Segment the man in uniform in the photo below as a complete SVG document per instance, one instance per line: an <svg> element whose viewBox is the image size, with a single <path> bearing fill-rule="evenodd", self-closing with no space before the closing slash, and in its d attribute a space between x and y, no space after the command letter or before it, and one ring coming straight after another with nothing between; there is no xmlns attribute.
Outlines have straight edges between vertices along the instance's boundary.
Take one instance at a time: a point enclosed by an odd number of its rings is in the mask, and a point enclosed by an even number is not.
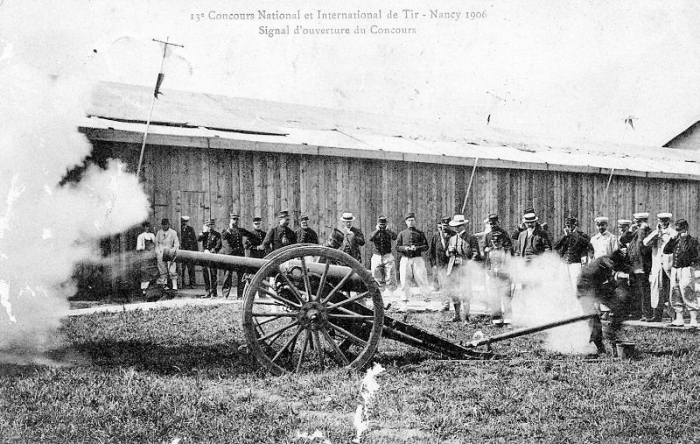
<svg viewBox="0 0 700 444"><path fill-rule="evenodd" d="M193 227L189 225L190 216L181 216L181 249L188 251L198 251L198 247L197 236ZM184 261L181 265L181 279L183 288L194 288L196 281L194 265ZM185 286L185 277L188 275L188 284Z"/></svg>
<svg viewBox="0 0 700 444"><path fill-rule="evenodd" d="M671 305L675 313L675 318L669 326L674 327L684 327L683 312L685 308L690 313L690 328L698 328L697 314L700 308L694 286L695 278L695 272L694 267L698 267L700 260L700 253L698 240L688 234L688 222L684 219L679 219L675 224L676 235L670 239L664 248L663 253L673 255L670 277L671 289Z"/></svg>
<svg viewBox="0 0 700 444"><path fill-rule="evenodd" d="M262 245L266 236L266 232L262 228L262 219L259 215L253 218L253 230L250 232L251 236L247 237L245 243L246 248L249 252L250 257L257 258L264 258L266 254L265 247Z"/></svg>
<svg viewBox="0 0 700 444"><path fill-rule="evenodd" d="M388 222L386 216L380 216L375 230L370 235L369 239L374 245L375 251L371 259L371 270L374 278L378 284L380 292L384 292L387 288L392 294L397 288L395 269L395 258L392 252L392 241L397 240L397 234L387 227Z"/></svg>
<svg viewBox="0 0 700 444"><path fill-rule="evenodd" d="M469 270L468 261L480 259L478 240L466 231L467 221L462 214L456 214L448 225L454 229L455 233L449 240L447 249L448 261L446 276L446 293L454 305L455 315L453 321L461 321L461 310L464 305L465 320L469 321L470 304L472 296L472 289L473 271Z"/></svg>
<svg viewBox="0 0 700 444"><path fill-rule="evenodd" d="M555 243L554 248L567 263L567 269L572 288L576 288L584 262L587 261L588 255L593 252L588 235L578 229L578 220L574 217L569 217L565 219L564 228L564 235Z"/></svg>
<svg viewBox="0 0 700 444"><path fill-rule="evenodd" d="M286 246L297 243L296 234L288 227L289 221L289 216L288 211L280 211L278 214L278 226L270 229L262 243L264 249L271 252Z"/></svg>
<svg viewBox="0 0 700 444"><path fill-rule="evenodd" d="M608 231L609 217L600 216L595 218L594 221L599 232L592 236L590 241L593 251L593 259L594 259L604 256L610 256L612 252L618 249L618 241L617 237ZM603 303L601 303L600 309L602 313L602 319L607 320L609 316L610 308Z"/></svg>
<svg viewBox="0 0 700 444"><path fill-rule="evenodd" d="M634 222L631 228L632 236L628 244L628 252L631 264L631 273L630 278L632 286L632 295L631 299L633 304L637 304L641 317L641 321L645 322L652 321L654 316L651 305L651 300L649 278L652 265L652 249L643 243L644 239L651 233L651 229L648 224L649 213L645 212L640 212L633 215Z"/></svg>
<svg viewBox="0 0 700 444"><path fill-rule="evenodd" d="M661 322L663 317L663 312L665 304L670 296L670 274L672 266L672 254L664 254L663 250L665 246L677 233L670 225L672 213L657 213L658 221L656 230L652 231L643 241L645 246L651 247L652 251L652 266L650 274L650 282L651 306L654 311L652 322Z"/></svg>
<svg viewBox="0 0 700 444"><path fill-rule="evenodd" d="M451 218L447 216L441 218L441 222L437 230L430 239L428 253L428 259L434 276L437 281L438 290L443 290L445 285L445 276L448 263L447 250L447 245L450 237L455 234L449 225ZM444 311L448 311L450 303L448 299L445 303Z"/></svg>
<svg viewBox="0 0 700 444"><path fill-rule="evenodd" d="M223 254L235 256L244 257L245 253L243 237L251 238L255 235L244 228L238 226L239 219L239 215L235 213L230 213L229 218L229 226L221 233L223 249ZM237 275L235 279L237 288L236 297L240 299L242 297L245 285L245 281L243 278L243 273L236 269L228 267L224 274L224 281L222 287L222 294L224 298L229 298L231 289L233 282L233 274Z"/></svg>
<svg viewBox="0 0 700 444"><path fill-rule="evenodd" d="M163 260L163 253L164 249L178 249L180 245L177 232L170 227L169 219L165 218L161 220L161 227L156 234L156 252L158 260L159 276L158 283L163 287L167 287L168 277L170 278L171 286L172 290L177 290L177 272L176 263L172 261L167 262Z"/></svg>
<svg viewBox="0 0 700 444"><path fill-rule="evenodd" d="M352 226L352 223L355 219L354 215L350 212L342 213L341 222L341 230L344 235L344 239L340 249L357 260L361 262L361 252L360 247L364 245L365 241L363 233L359 228Z"/></svg>
<svg viewBox="0 0 700 444"><path fill-rule="evenodd" d="M314 244L318 244L318 235L313 229L309 227L309 217L306 215L302 215L300 219L300 228L296 232L297 242L301 244L307 243Z"/></svg>
<svg viewBox="0 0 700 444"><path fill-rule="evenodd" d="M399 269L402 292L403 292L401 304L399 306L399 311L406 311L410 294L411 283L414 278L420 288L423 295L428 296L430 291L425 264L421 254L429 249L426 237L423 232L415 228L415 213L411 212L406 216L405 221L407 228L398 234L396 244L397 250L402 256Z"/></svg>
<svg viewBox="0 0 700 444"><path fill-rule="evenodd" d="M219 253L222 247L222 243L221 234L215 230L215 219L211 219L204 225L202 233L199 234L198 241L202 242L204 253ZM213 297L218 297L217 292L217 270L213 265L204 267L203 268L203 275L206 293L204 297L206 298Z"/></svg>

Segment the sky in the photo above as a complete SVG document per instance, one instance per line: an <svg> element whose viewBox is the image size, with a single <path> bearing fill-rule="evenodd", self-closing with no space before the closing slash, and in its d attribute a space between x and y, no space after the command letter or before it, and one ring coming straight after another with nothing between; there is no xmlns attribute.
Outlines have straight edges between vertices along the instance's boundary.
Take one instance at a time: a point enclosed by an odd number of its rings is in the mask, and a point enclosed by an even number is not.
<svg viewBox="0 0 700 444"><path fill-rule="evenodd" d="M25 63L45 73L153 86L161 64L162 47L153 38L181 44L165 61L163 89L196 91L374 113L400 120L424 120L477 130L489 120L491 126L557 139L582 138L618 143L658 145L690 125L700 113L700 90L694 86L700 81L700 4L695 1L578 1L379 1L197 1L66 1L0 0L0 52L17 63ZM382 12L382 18L318 20L318 12ZM351 35L315 35L293 34L298 25L307 30L318 28L350 28ZM302 14L300 19L260 19L259 11ZM412 33L374 34L371 27L413 29ZM223 13L252 14L254 19L240 20L211 18ZM261 35L260 27L287 29L291 35ZM460 17L430 18L431 13L461 12ZM416 12L416 18L407 18L404 9ZM624 122L631 115L634 129ZM353 33L359 25L366 34ZM387 18L390 11L398 13L396 18Z"/></svg>

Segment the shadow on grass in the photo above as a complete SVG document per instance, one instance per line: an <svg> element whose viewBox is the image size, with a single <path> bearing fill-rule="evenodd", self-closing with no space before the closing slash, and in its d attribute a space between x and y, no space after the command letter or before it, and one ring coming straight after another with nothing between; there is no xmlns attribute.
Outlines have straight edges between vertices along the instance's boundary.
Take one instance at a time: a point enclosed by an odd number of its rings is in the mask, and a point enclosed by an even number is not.
<svg viewBox="0 0 700 444"><path fill-rule="evenodd" d="M236 375L259 373L262 369L253 356L243 351L238 351L241 344L234 342L204 346L176 345L171 346L143 341L123 341L105 340L105 341L76 344L71 348L94 365L105 368L133 368L137 370L150 372L161 375L169 375L203 373L213 376Z"/></svg>

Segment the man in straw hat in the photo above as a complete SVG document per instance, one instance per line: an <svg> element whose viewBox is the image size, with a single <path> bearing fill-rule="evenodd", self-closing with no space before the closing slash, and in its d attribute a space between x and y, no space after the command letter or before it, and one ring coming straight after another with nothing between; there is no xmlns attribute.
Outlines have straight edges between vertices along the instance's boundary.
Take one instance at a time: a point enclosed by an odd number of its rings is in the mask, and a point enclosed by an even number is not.
<svg viewBox="0 0 700 444"><path fill-rule="evenodd" d="M359 228L352 226L352 223L355 219L354 215L348 211L342 214L340 221L341 223L341 231L343 232L344 236L343 242L340 249L357 260L361 262L361 252L360 248L366 243L362 232Z"/></svg>
<svg viewBox="0 0 700 444"><path fill-rule="evenodd" d="M628 245L628 253L631 263L631 272L630 277L632 288L632 292L631 303L637 304L640 315L643 322L651 321L653 318L653 313L651 303L649 277L652 265L652 251L651 247L645 246L643 241L652 231L648 223L649 212L639 212L633 214L633 223L629 229L633 233Z"/></svg>
<svg viewBox="0 0 700 444"><path fill-rule="evenodd" d="M670 278L671 288L671 305L675 314L675 318L669 326L674 327L684 327L683 310L688 310L690 317L690 328L698 328L697 314L700 308L695 290L695 267L700 266L700 247L697 239L688 234L688 222L684 219L678 219L675 224L676 235L664 246L663 254L673 254Z"/></svg>
<svg viewBox="0 0 700 444"><path fill-rule="evenodd" d="M461 315L462 307L464 307L465 320L469 321L470 304L472 296L472 274L467 266L468 261L480 258L478 239L466 231L466 227L469 221L461 214L455 214L449 224L456 233L449 238L447 253L449 260L446 275L446 285L445 292L452 302L455 310L453 321L462 321Z"/></svg>
<svg viewBox="0 0 700 444"><path fill-rule="evenodd" d="M278 226L270 229L262 243L264 249L268 250L270 252L289 245L297 243L296 234L288 227L289 223L289 215L288 211L284 210L278 213Z"/></svg>
<svg viewBox="0 0 700 444"><path fill-rule="evenodd" d="M198 237L198 241L202 242L203 250L206 253L218 253L222 248L222 241L221 234L215 229L216 221L215 219L210 219L203 227L202 231ZM202 268L205 288L205 298L218 297L217 292L217 274L218 270L213 266L206 266Z"/></svg>
<svg viewBox="0 0 700 444"><path fill-rule="evenodd" d="M672 254L664 254L663 250L666 245L677 233L670 225L672 214L668 212L657 213L658 222L656 228L643 241L645 246L651 247L652 251L652 266L650 274L650 284L651 306L654 312L652 322L662 322L664 307L666 302L670 297L670 274L672 266Z"/></svg>
<svg viewBox="0 0 700 444"><path fill-rule="evenodd" d="M423 232L419 230L415 227L416 223L415 213L411 212L406 215L405 221L407 228L399 233L397 237L397 251L402 255L399 268L402 292L402 299L399 307L399 311L406 311L410 294L411 283L414 278L420 289L423 296L428 296L430 291L425 264L421 254L429 249L427 239Z"/></svg>
<svg viewBox="0 0 700 444"><path fill-rule="evenodd" d="M395 258L392 252L392 241L397 240L397 234L388 227L388 221L386 216L379 216L375 231L371 233L369 239L374 245L375 251L371 259L371 269L373 276L379 285L380 293L387 289L392 293L397 288L395 268Z"/></svg>
<svg viewBox="0 0 700 444"><path fill-rule="evenodd" d="M538 223L539 220L533 208L529 208L524 212L522 220L525 229L519 233L515 255L523 258L528 262L537 256L547 251L551 251L552 247L551 242L547 234Z"/></svg>
<svg viewBox="0 0 700 444"><path fill-rule="evenodd" d="M181 218L181 229L180 233L181 243L181 249L188 251L198 251L198 247L197 236L193 227L189 225L190 217L184 214ZM183 262L181 265L181 279L183 288L194 288L196 281L194 264ZM187 284L185 286L186 276L188 277Z"/></svg>

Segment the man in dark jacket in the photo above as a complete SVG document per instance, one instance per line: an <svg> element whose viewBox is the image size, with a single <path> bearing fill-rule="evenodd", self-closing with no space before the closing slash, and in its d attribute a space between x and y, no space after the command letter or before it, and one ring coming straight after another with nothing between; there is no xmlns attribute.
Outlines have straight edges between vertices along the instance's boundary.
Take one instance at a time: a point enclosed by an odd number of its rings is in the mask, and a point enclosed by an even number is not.
<svg viewBox="0 0 700 444"><path fill-rule="evenodd" d="M596 303L605 305L610 308L611 312L609 316L610 326L606 333L607 339L611 341L614 354L617 335L627 314L629 292L626 285L620 285L621 280L628 279L630 268L629 258L624 248L616 250L609 256L602 256L590 262L583 269L577 287L577 294L585 313L589 314L598 313ZM602 323L598 315L590 321L591 331L590 341L596 345L599 353L604 353L605 349Z"/></svg>
<svg viewBox="0 0 700 444"><path fill-rule="evenodd" d="M438 290L442 290L445 284L445 276L448 263L447 250L447 245L450 237L455 234L449 225L451 218L447 216L441 218L441 222L438 226L438 230L433 234L429 242L428 257L430 267L431 266L434 279ZM449 310L449 302L445 303L445 311Z"/></svg>
<svg viewBox="0 0 700 444"><path fill-rule="evenodd" d="M361 255L361 248L365 243L364 235L359 228L352 226L352 223L355 219L354 215L348 211L342 215L340 220L342 225L341 230L343 232L344 238L340 250L346 253L360 262L362 262Z"/></svg>
<svg viewBox="0 0 700 444"><path fill-rule="evenodd" d="M551 251L552 247L551 242L547 234L537 222L539 219L533 211L524 214L523 219L525 226L525 230L521 232L518 237L517 249L515 254L525 259L526 262L529 262L535 257L547 251Z"/></svg>
<svg viewBox="0 0 700 444"><path fill-rule="evenodd" d="M215 230L215 219L210 219L204 226L202 231L199 235L197 241L202 242L204 253L219 253L222 247L222 243L221 234ZM203 267L203 275L206 293L204 297L206 298L213 297L218 297L217 292L217 274L218 270L213 265L211 266Z"/></svg>
<svg viewBox="0 0 700 444"><path fill-rule="evenodd" d="M567 263L567 268L572 286L575 289L583 266L583 262L587 260L589 253L592 254L592 247L590 244L590 239L588 235L578 229L578 220L572 216L565 219L564 230L564 235L555 243L554 248Z"/></svg>
<svg viewBox="0 0 700 444"><path fill-rule="evenodd" d="M250 236L246 236L245 247L249 252L249 256L255 258L264 258L266 252L263 243L267 233L262 228L262 219L259 215L253 218L253 229L250 233Z"/></svg>
<svg viewBox="0 0 700 444"><path fill-rule="evenodd" d="M392 252L392 242L397 239L397 234L387 227L388 221L385 216L379 216L376 228L370 235L369 239L374 245L375 251L371 259L371 269L373 276L377 283L381 292L388 288L391 293L397 289L395 266L395 258Z"/></svg>
<svg viewBox="0 0 700 444"><path fill-rule="evenodd" d="M406 311L410 294L411 283L414 279L420 288L423 296L429 296L430 290L425 263L422 257L422 253L428 250L429 246L425 234L421 231L415 228L416 220L415 213L411 212L406 216L405 221L407 228L398 234L396 245L397 250L402 256L399 267L401 286L403 294L401 302L399 305L399 311Z"/></svg>
<svg viewBox="0 0 700 444"><path fill-rule="evenodd" d="M308 243L314 244L318 244L318 235L313 229L309 227L309 217L306 215L302 215L300 219L300 228L296 230L295 235L296 233L297 242L301 244Z"/></svg>
<svg viewBox="0 0 700 444"><path fill-rule="evenodd" d="M193 227L189 225L190 216L182 216L181 218L180 249L188 251L198 251L198 247L197 236ZM181 272L182 288L194 288L196 282L195 269L193 264L185 262L181 263ZM188 284L185 286L185 276L188 276Z"/></svg>
<svg viewBox="0 0 700 444"><path fill-rule="evenodd" d="M474 278L473 271L467 266L468 261L481 259L479 247L477 238L466 231L467 221L462 214L456 214L449 224L456 233L449 239L447 248L448 262L446 274L446 287L445 292L454 305L455 313L453 321L460 321L462 307L464 307L465 321L469 321L470 304L472 297L472 286Z"/></svg>
<svg viewBox="0 0 700 444"><path fill-rule="evenodd" d="M648 246L644 245L643 241L652 231L648 223L649 212L640 212L633 215L634 220L630 230L632 234L628 244L628 252L631 264L631 272L630 279L633 290L632 299L633 303L637 303L642 322L649 322L653 320L654 316L653 310L651 306L651 296L649 278L651 272L652 262L652 248Z"/></svg>
<svg viewBox="0 0 700 444"><path fill-rule="evenodd" d="M256 235L244 228L238 226L239 220L239 215L235 213L230 213L229 226L221 233L224 254L241 257L245 257L245 251L243 237L251 238ZM224 281L222 287L222 293L224 298L229 298L235 274L235 278L237 290L236 295L238 299L242 298L243 293L245 286L245 281L243 278L243 273L237 269L227 268L224 274Z"/></svg>
<svg viewBox="0 0 700 444"><path fill-rule="evenodd" d="M297 243L296 234L288 227L289 221L289 216L288 211L280 211L278 214L278 226L269 230L262 244L264 248L270 252L274 251L285 246Z"/></svg>
<svg viewBox="0 0 700 444"><path fill-rule="evenodd" d="M664 246L663 254L673 254L673 260L670 277L671 289L671 305L675 313L675 318L669 326L674 327L684 327L684 322L683 312L685 308L690 313L690 328L698 328L697 314L700 308L695 290L695 269L700 263L700 246L698 240L688 234L688 222L684 219L678 219L675 224L676 235Z"/></svg>

